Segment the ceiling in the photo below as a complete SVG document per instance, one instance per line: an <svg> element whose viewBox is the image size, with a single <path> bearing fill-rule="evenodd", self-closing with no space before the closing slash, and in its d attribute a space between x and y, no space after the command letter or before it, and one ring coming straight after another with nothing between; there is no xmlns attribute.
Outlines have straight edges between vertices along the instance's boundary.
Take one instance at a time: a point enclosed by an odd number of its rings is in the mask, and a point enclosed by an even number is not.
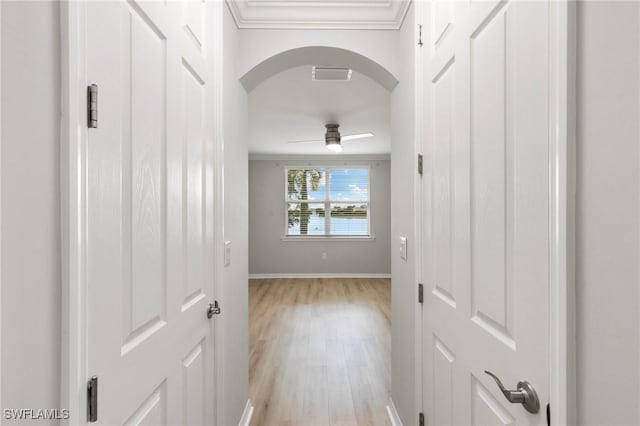
<svg viewBox="0 0 640 426"><path fill-rule="evenodd" d="M291 29L385 29L396 30L400 28L409 5L409 0L226 0L238 27L242 29L264 29L268 28Z"/></svg>
<svg viewBox="0 0 640 426"><path fill-rule="evenodd" d="M250 154L281 154L324 155L331 154L323 142L288 144L289 140L324 140L325 124L329 122L338 122L343 137L350 134L372 132L374 137L342 142L343 152L335 155L390 154L390 92L377 82L354 70L350 81L311 81L311 66L300 66L278 73L258 85L249 95L249 118L248 141Z"/></svg>

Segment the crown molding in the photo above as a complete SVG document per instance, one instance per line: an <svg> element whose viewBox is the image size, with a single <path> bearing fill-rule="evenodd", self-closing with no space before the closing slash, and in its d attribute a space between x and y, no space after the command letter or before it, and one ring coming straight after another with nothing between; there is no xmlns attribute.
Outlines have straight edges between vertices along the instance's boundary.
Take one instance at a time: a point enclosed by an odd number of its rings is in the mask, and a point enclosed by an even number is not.
<svg viewBox="0 0 640 426"><path fill-rule="evenodd" d="M225 0L238 29L308 29L357 30L400 30L410 4L410 0L354 0L348 1L326 0L322 1L306 0L291 1L275 0Z"/></svg>
<svg viewBox="0 0 640 426"><path fill-rule="evenodd" d="M361 154L339 155L324 154L312 155L282 154L255 154L249 153L249 161L282 161L309 162L310 164L316 162L339 162L344 164L372 161L390 161L391 157L390 154Z"/></svg>

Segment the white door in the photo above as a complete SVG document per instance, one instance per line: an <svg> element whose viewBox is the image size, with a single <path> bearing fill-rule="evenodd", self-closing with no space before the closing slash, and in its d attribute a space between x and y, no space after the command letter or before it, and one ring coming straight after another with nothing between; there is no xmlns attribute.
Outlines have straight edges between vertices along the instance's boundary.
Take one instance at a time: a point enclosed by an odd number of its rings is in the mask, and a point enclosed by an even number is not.
<svg viewBox="0 0 640 426"><path fill-rule="evenodd" d="M423 407L428 425L546 425L546 406L549 400L549 311L549 119L549 5L546 1L512 1L488 2L435 1L427 7L429 39L425 46L426 125L423 150L426 166L422 182L423 202L421 222L424 228L421 265L424 284L423 326ZM529 381L539 396L539 413L529 413L522 404L509 402L484 370L494 373L508 389L515 390L519 381Z"/></svg>
<svg viewBox="0 0 640 426"><path fill-rule="evenodd" d="M213 325L205 313L213 296L212 183L205 178L212 162L211 118L205 114L208 77L205 59L205 3L201 1L149 2L114 0L84 3L86 72L86 83L98 85L98 128L88 128L86 146L87 190L88 374L98 376L98 423L106 425L211 425L214 418Z"/></svg>

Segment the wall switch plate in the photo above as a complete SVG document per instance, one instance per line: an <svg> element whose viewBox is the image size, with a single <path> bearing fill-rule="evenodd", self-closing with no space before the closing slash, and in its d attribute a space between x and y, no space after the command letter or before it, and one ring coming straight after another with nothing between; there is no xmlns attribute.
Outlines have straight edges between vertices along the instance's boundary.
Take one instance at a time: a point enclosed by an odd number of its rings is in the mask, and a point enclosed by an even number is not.
<svg viewBox="0 0 640 426"><path fill-rule="evenodd" d="M224 246L224 266L229 266L231 262L231 241L225 241Z"/></svg>
<svg viewBox="0 0 640 426"><path fill-rule="evenodd" d="M326 252L322 252L321 257L322 260L326 260L327 258L327 254Z"/></svg>
<svg viewBox="0 0 640 426"><path fill-rule="evenodd" d="M407 238L405 237L400 237L400 257L401 259L406 261L407 259Z"/></svg>

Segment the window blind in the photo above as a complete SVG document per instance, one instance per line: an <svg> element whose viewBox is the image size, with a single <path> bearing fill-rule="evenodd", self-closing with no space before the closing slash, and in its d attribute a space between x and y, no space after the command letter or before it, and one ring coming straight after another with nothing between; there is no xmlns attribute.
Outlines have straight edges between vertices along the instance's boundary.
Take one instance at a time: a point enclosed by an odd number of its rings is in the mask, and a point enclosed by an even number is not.
<svg viewBox="0 0 640 426"><path fill-rule="evenodd" d="M370 236L369 184L369 168L335 168L331 167L311 168L296 168L290 167L285 169L286 177L286 235L293 236Z"/></svg>

